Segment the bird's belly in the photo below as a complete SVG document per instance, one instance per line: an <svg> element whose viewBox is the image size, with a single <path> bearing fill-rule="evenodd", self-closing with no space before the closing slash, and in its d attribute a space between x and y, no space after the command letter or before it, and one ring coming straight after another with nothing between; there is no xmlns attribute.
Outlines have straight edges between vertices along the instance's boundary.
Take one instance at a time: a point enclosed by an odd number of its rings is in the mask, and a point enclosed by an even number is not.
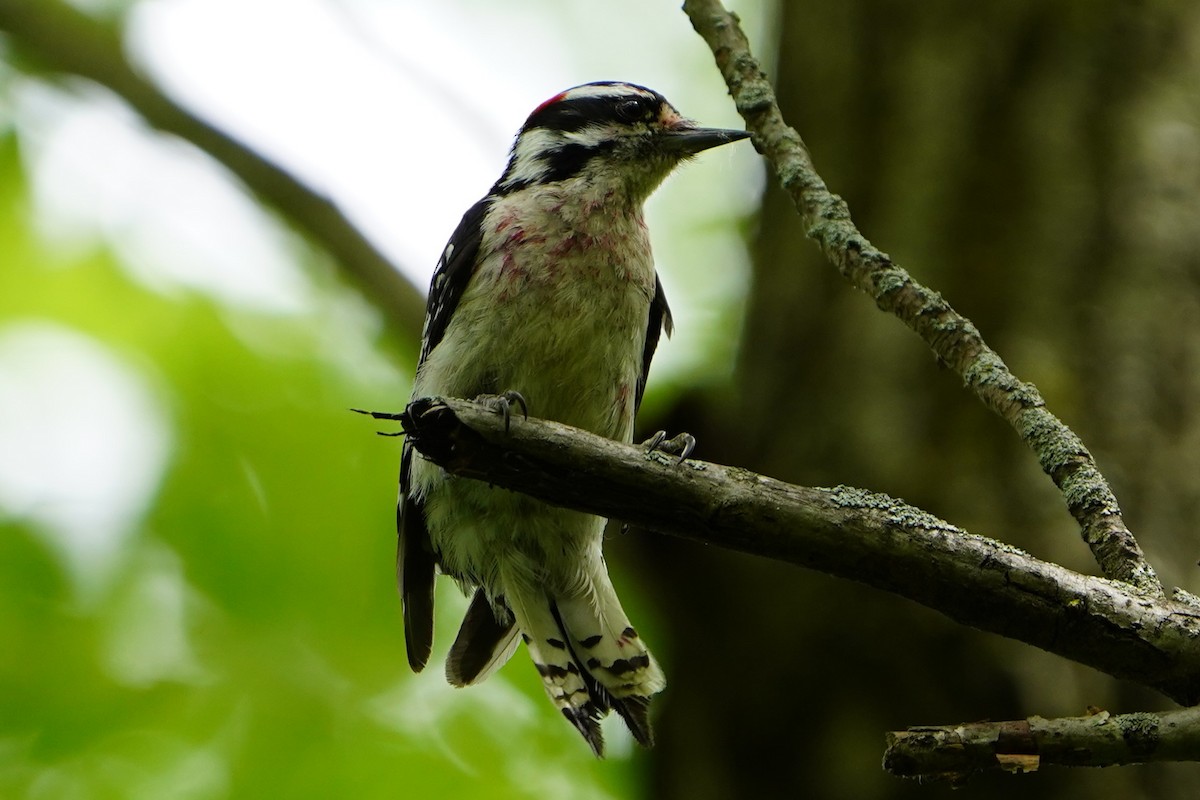
<svg viewBox="0 0 1200 800"><path fill-rule="evenodd" d="M515 390L525 398L530 415L561 422L621 441L630 440L654 280L652 266L637 271L587 268L563 258L550 273L534 271L500 252L483 263L463 297L454 320L418 374L413 396L446 395L465 397Z"/></svg>
<svg viewBox="0 0 1200 800"><path fill-rule="evenodd" d="M534 274L500 252L480 265L441 341L422 366L414 386L414 397L436 395L467 397L513 390L525 397L530 415L562 422L610 438L630 442L654 281L652 265L640 265L641 280L611 269L593 275L579 273L580 265L560 259L557 274ZM504 591L497 569L526 576L523 582L553 584L565 592L593 559L598 559L605 520L588 514L549 506L526 496L467 479L449 477L431 463L417 457L413 464L413 489L423 497L429 533L444 571L465 583L485 586L493 595Z"/></svg>
<svg viewBox="0 0 1200 800"><path fill-rule="evenodd" d="M613 439L628 440L632 433L636 384L639 376L649 303L629 302L641 297L623 298L620 303L605 304L597 299L580 298L566 301L560 295L546 298L542 292L533 291L509 300L509 308L503 315L514 319L531 318L546 314L546 306L555 305L555 318L547 330L525 329L519 325L495 333L490 377L497 392L512 389L520 392L527 401L530 414L575 426Z"/></svg>

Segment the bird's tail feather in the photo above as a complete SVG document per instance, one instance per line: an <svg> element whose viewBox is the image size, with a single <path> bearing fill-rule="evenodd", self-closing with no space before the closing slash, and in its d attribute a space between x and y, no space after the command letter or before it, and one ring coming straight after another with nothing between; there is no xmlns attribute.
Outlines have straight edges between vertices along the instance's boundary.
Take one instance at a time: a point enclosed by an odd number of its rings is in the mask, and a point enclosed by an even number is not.
<svg viewBox="0 0 1200 800"><path fill-rule="evenodd" d="M531 592L527 598L511 592L505 597L511 606L524 641L550 699L568 721L578 730L597 756L603 756L604 743L599 721L609 709L607 698L592 691L590 679L573 653L569 641L548 598L542 591Z"/></svg>
<svg viewBox="0 0 1200 800"><path fill-rule="evenodd" d="M446 663L446 676L451 685L465 686L481 682L507 661L516 647L518 633L524 641L551 701L579 732L598 757L603 755L604 743L599 721L612 709L622 717L635 739L648 748L654 741L648 714L651 697L665 687L664 675L623 610L601 561L600 566L578 591L550 596L543 585L533 585L512 575L504 582L505 594L490 600L483 588L476 591Z"/></svg>
<svg viewBox="0 0 1200 800"><path fill-rule="evenodd" d="M644 746L653 746L653 736L648 717L650 698L665 687L665 678L659 666L627 617L605 572L601 570L593 579L591 596L559 597L556 602L555 613L581 667L595 685L591 693L605 695L608 703L625 721L635 739Z"/></svg>
<svg viewBox="0 0 1200 800"><path fill-rule="evenodd" d="M599 572L582 595L550 597L540 588L523 597L510 593L506 598L551 701L583 736L598 757L604 754L599 721L611 708L623 718L635 739L647 748L654 743L648 716L650 697L666 686L663 674L627 618L605 573Z"/></svg>
<svg viewBox="0 0 1200 800"><path fill-rule="evenodd" d="M462 687L481 682L506 663L516 649L519 633L512 615L506 608L495 609L483 589L477 589L446 661L446 679L454 686Z"/></svg>

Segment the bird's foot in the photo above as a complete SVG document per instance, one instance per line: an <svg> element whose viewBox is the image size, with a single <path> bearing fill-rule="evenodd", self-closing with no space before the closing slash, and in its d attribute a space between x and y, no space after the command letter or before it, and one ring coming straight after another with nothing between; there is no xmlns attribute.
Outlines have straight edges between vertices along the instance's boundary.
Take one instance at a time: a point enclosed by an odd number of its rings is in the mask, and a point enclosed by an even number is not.
<svg viewBox="0 0 1200 800"><path fill-rule="evenodd" d="M678 456L678 463L682 463L692 452L696 445L696 439L691 434L683 432L668 440L665 431L659 431L643 443L648 454L658 451Z"/></svg>
<svg viewBox="0 0 1200 800"><path fill-rule="evenodd" d="M356 408L352 408L351 411L369 416L377 420L402 421L406 412L390 412L370 411ZM377 435L392 437L405 435L403 431L391 432L381 431L377 431Z"/></svg>
<svg viewBox="0 0 1200 800"><path fill-rule="evenodd" d="M519 405L524 419L528 419L528 409L525 397L515 390L508 390L496 395L479 395L473 400L490 408L503 417L506 435L510 432L511 410L514 405Z"/></svg>

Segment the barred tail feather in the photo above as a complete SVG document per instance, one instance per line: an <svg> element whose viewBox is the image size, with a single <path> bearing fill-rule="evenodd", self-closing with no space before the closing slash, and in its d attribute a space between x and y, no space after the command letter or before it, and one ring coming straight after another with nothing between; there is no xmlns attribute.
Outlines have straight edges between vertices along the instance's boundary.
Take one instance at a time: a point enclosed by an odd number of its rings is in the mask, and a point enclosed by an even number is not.
<svg viewBox="0 0 1200 800"><path fill-rule="evenodd" d="M645 747L653 747L653 733L648 716L650 697L631 694L623 697L614 696L607 686L600 682L594 669L589 669L587 663L593 659L584 660L578 655L583 646L568 633L557 604L551 606L555 617L564 633L574 663L581 666L581 674L589 695L602 714L607 712L610 708L617 711L638 743Z"/></svg>
<svg viewBox="0 0 1200 800"><path fill-rule="evenodd" d="M592 692L606 694L610 706L623 718L637 741L648 748L654 742L648 716L650 698L665 687L665 676L625 614L606 574L602 571L593 578L593 597L558 598L556 612L579 663L587 675L598 687Z"/></svg>
<svg viewBox="0 0 1200 800"><path fill-rule="evenodd" d="M582 668L570 647L568 639L548 598L540 591L526 599L510 593L508 597L524 641L549 697L562 714L580 733L598 757L603 756L604 742L598 721L610 710L605 695L592 692L590 677Z"/></svg>
<svg viewBox="0 0 1200 800"><path fill-rule="evenodd" d="M584 666L613 697L649 697L665 688L665 678L660 668L626 615L606 573L602 569L592 577L592 597L558 598L558 607L564 626L577 646Z"/></svg>
<svg viewBox="0 0 1200 800"><path fill-rule="evenodd" d="M551 701L584 738L597 756L603 756L604 742L598 721L612 709L618 712L639 744L649 747L654 743L648 715L650 698L666 685L661 670L627 619L604 572L590 580L586 597L549 597L540 586L523 593L508 585L506 599Z"/></svg>

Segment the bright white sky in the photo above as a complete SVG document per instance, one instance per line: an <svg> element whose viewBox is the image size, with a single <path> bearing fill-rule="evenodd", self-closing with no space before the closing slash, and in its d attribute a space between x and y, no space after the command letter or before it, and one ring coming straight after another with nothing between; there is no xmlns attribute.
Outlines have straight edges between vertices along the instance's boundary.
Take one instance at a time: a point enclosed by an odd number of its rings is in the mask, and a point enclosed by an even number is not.
<svg viewBox="0 0 1200 800"><path fill-rule="evenodd" d="M178 100L324 191L423 289L458 217L497 179L515 131L535 105L568 86L599 79L626 79L661 90L683 113L710 126L741 127L708 50L674 0L606 0L601 4L545 0L143 0L132 7L128 46L133 57ZM154 134L103 91L66 95L31 85L17 93L14 116L24 139L39 225L55 243L106 241L138 280L160 292L199 291L233 307L279 313L304 312L314 299L304 274L296 268L287 235L220 169L186 145ZM167 452L165 415L144 410L155 397L129 370L71 332L38 326L1 329L0 407L54 409L45 397L113 396L108 420L56 413L24 415L23 435L0 448L0 514L86 505L109 524L107 537L113 549L155 488ZM710 152L672 178L649 203L648 216L658 261L676 317L677 336L659 350L656 376L706 371L729 355L728 329L713 322L743 291L745 255L734 234L713 222L750 213L762 188L762 172L752 147L745 144ZM104 550L95 525L51 513L46 524L70 541L72 528L91 532L75 562ZM745 0L734 5L756 41L773 20L771 0ZM48 435L74 444L65 461L31 456ZM15 354L32 340L44 344L36 370ZM63 474L64 462L99 465L87 475ZM117 461L148 465L144 470L105 469ZM99 497L121 503L121 508L95 509ZM72 487L86 487L86 497L62 497Z"/></svg>
<svg viewBox="0 0 1200 800"><path fill-rule="evenodd" d="M498 175L517 127L537 104L565 87L596 79L624 78L658 88L687 114L708 123L741 127L708 51L674 1L614 0L600 4L532 0L500 3L488 0L431 3L400 0L153 0L142 4L133 18L131 47L169 89L214 121L260 148L336 199L351 217L423 286L460 214L485 192ZM704 178L723 183L721 193L691 194L691 222L753 207L759 186L751 147L717 155Z"/></svg>

